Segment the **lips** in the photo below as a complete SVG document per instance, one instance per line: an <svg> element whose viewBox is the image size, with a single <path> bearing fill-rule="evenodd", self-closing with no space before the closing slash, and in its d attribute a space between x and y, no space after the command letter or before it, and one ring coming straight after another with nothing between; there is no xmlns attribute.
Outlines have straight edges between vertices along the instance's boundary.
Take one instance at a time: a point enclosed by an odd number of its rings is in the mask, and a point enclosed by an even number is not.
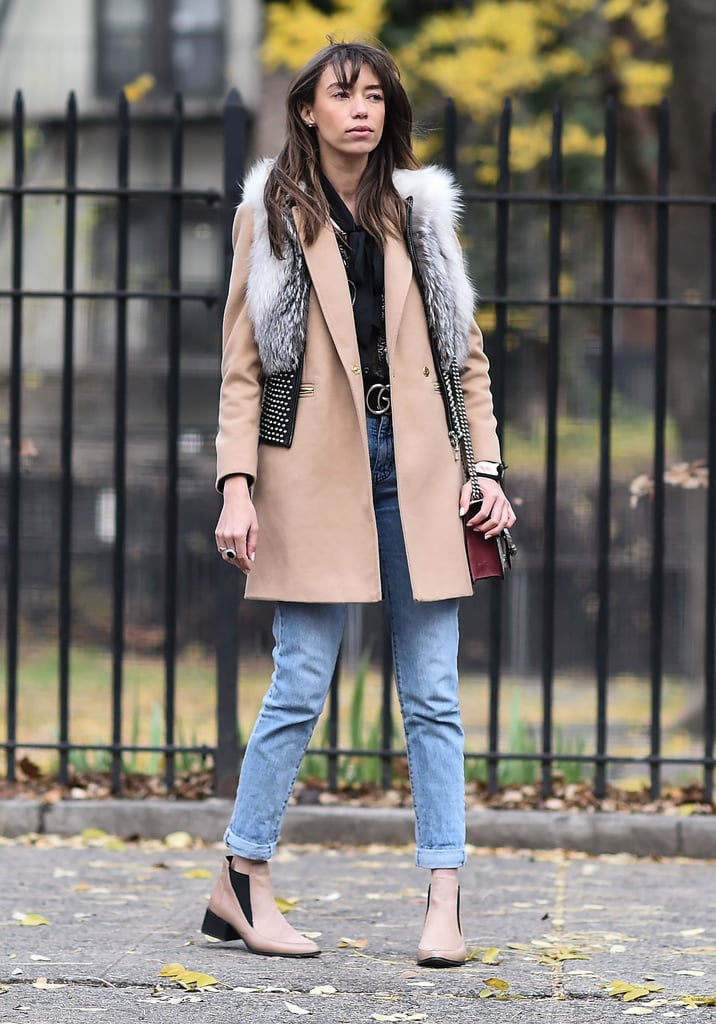
<svg viewBox="0 0 716 1024"><path fill-rule="evenodd" d="M360 126L348 130L348 134L363 135L369 135L373 133L373 129L368 126Z"/></svg>

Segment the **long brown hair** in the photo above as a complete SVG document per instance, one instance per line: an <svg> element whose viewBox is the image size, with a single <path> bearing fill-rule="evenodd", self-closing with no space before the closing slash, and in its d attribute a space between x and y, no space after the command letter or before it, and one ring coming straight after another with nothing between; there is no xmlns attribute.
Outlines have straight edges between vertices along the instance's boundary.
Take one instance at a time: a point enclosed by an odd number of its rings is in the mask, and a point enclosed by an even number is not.
<svg viewBox="0 0 716 1024"><path fill-rule="evenodd" d="M326 67L332 67L341 86L348 89L354 85L363 66L367 65L376 74L384 92L385 106L385 122L381 141L371 154L356 195L356 220L373 237L383 243L387 234L402 234L405 222L405 206L393 184L392 175L396 168L417 168L419 164L413 152L411 138L413 123L412 109L394 60L383 48L364 43L332 43L313 56L293 80L287 96L287 138L269 174L264 193L271 249L276 257L281 258L286 239L285 216L289 206L298 206L303 214L303 234L308 245L312 244L322 226L330 217L328 205L321 188L319 154L315 132L307 127L301 115L303 104L313 104L317 84Z"/></svg>

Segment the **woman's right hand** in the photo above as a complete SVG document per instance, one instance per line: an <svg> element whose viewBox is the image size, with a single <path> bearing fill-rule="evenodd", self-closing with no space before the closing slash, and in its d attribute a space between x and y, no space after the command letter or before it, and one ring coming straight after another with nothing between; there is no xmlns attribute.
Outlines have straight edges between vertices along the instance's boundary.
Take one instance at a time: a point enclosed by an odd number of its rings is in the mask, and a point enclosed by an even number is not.
<svg viewBox="0 0 716 1024"><path fill-rule="evenodd" d="M241 474L225 478L223 490L223 507L215 531L215 536L217 547L223 559L246 573L250 573L255 554L258 538L258 520L249 490L247 478ZM231 551L235 552L235 558L227 557Z"/></svg>

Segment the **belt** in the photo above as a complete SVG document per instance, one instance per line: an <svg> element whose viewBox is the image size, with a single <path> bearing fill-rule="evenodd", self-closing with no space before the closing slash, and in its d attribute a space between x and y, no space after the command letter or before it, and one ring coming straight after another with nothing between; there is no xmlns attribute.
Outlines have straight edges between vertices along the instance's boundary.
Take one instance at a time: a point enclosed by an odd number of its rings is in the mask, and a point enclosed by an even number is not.
<svg viewBox="0 0 716 1024"><path fill-rule="evenodd" d="M365 394L366 409L371 415L380 416L390 414L391 410L391 405L390 384L377 382L369 386Z"/></svg>

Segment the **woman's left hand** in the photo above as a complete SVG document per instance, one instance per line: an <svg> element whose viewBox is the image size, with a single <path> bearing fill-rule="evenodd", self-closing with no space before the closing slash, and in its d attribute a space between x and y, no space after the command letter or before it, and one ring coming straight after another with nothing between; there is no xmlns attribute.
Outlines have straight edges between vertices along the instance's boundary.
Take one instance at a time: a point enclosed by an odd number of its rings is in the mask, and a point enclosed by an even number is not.
<svg viewBox="0 0 716 1024"><path fill-rule="evenodd" d="M479 485L483 496L481 508L478 513L467 520L467 526L478 531L483 532L486 538L496 537L504 528L511 528L516 521L516 517L509 501L503 491L499 482L486 477L479 477ZM466 515L470 504L472 491L469 480L464 485L461 491L459 508L461 517Z"/></svg>

